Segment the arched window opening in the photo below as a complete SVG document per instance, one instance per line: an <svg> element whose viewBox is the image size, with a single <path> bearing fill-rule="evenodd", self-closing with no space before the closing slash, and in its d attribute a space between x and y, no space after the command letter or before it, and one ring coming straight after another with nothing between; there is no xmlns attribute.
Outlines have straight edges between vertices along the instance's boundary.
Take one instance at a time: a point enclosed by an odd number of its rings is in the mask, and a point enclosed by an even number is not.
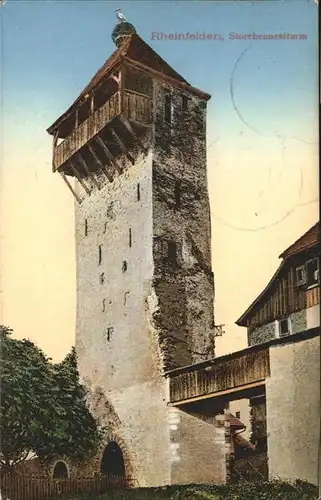
<svg viewBox="0 0 321 500"><path fill-rule="evenodd" d="M53 473L53 478L56 479L67 479L68 477L68 471L67 467L65 463L61 461L60 461L55 464L55 465Z"/></svg>
<svg viewBox="0 0 321 500"><path fill-rule="evenodd" d="M115 441L111 441L106 447L104 451L101 463L101 474L111 476L125 477L125 467L123 455L121 449Z"/></svg>

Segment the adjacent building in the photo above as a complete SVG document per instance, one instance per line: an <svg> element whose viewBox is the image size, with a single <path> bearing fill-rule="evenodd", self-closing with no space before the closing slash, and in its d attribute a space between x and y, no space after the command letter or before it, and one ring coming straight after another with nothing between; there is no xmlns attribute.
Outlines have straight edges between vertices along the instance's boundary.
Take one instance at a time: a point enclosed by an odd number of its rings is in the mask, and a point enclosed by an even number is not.
<svg viewBox="0 0 321 500"><path fill-rule="evenodd" d="M282 261L276 272L265 288L238 320L237 325L247 327L248 346L259 344L273 339L286 337L315 328L320 326L320 289L319 266L319 223L317 223L280 255Z"/></svg>
<svg viewBox="0 0 321 500"><path fill-rule="evenodd" d="M268 460L270 477L280 477L293 480L299 478L317 484L318 466L318 457L320 442L320 281L319 273L320 239L320 226L319 221L281 254L281 264L267 286L238 320L237 325L247 327L248 342L249 346L255 346L269 344L270 377L266 380L266 419Z"/></svg>

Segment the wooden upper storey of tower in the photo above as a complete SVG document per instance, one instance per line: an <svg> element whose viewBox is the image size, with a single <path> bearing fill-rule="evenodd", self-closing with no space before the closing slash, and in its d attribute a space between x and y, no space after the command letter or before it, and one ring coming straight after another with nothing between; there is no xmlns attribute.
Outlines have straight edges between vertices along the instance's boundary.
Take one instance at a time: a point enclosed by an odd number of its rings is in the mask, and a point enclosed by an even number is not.
<svg viewBox="0 0 321 500"><path fill-rule="evenodd" d="M122 130L127 134L129 129L134 136L143 134L145 129L153 123L153 80L157 79L170 86L195 95L204 100L210 99L209 95L193 87L173 69L147 44L136 33L127 38L103 65L67 111L60 116L47 130L53 137L53 170L62 171L68 175L74 175L73 161L77 158L83 158L88 153L87 148L91 151L95 150L99 157L97 143L101 145L102 140L107 147L106 140L109 135L118 144L122 144ZM127 126L122 128L119 124L123 122Z"/></svg>

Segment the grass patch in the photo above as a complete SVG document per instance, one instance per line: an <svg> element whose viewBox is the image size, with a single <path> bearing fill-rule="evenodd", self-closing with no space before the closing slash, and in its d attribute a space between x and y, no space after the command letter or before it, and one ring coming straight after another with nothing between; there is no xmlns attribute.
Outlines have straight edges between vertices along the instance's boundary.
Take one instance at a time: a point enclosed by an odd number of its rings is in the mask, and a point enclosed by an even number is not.
<svg viewBox="0 0 321 500"><path fill-rule="evenodd" d="M289 483L278 481L246 483L220 486L206 485L171 486L160 488L140 488L129 490L111 490L101 495L91 494L72 496L68 500L166 500L316 500L318 497L317 487L308 483L297 481L294 483Z"/></svg>

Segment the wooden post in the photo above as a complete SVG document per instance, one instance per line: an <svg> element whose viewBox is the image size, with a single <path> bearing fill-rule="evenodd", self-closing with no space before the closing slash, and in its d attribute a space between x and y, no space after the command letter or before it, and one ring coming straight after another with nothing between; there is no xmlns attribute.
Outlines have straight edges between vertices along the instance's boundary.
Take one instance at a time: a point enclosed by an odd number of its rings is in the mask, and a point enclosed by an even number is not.
<svg viewBox="0 0 321 500"><path fill-rule="evenodd" d="M56 169L55 162L55 152L57 145L58 138L59 134L59 130L57 130L54 135L53 138L53 147L52 164L52 170L54 173Z"/></svg>
<svg viewBox="0 0 321 500"><path fill-rule="evenodd" d="M93 114L95 109L95 94L93 93L91 97L90 106L90 110L91 114Z"/></svg>
<svg viewBox="0 0 321 500"><path fill-rule="evenodd" d="M70 190L77 201L80 204L82 201L73 188L69 182L66 176L63 172L59 172L64 181L67 185Z"/></svg>
<svg viewBox="0 0 321 500"><path fill-rule="evenodd" d="M124 108L124 99L125 85L126 79L125 81L126 76L126 72L125 67L124 65L119 73L119 83L120 101L120 113L122 113Z"/></svg>
<svg viewBox="0 0 321 500"><path fill-rule="evenodd" d="M79 108L77 108L75 114L75 130L78 127L79 123L79 112L78 114Z"/></svg>

